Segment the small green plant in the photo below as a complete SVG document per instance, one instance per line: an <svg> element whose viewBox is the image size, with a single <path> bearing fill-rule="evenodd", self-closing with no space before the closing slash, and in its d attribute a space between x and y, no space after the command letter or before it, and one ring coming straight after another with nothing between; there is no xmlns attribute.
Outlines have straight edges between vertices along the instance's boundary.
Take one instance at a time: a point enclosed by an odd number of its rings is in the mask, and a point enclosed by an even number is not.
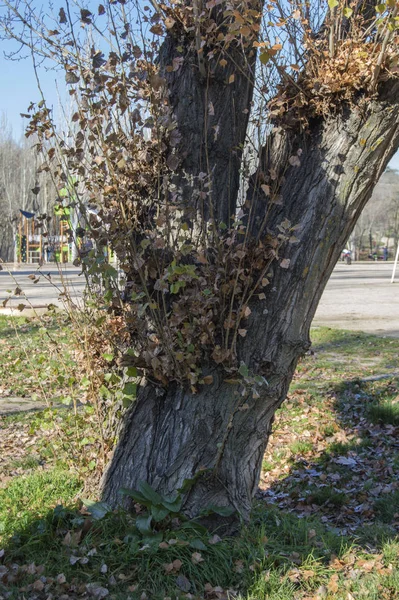
<svg viewBox="0 0 399 600"><path fill-rule="evenodd" d="M27 456L20 459L15 459L10 462L10 466L15 469L30 470L34 469L38 467L40 463L39 459L31 455L27 455Z"/></svg>
<svg viewBox="0 0 399 600"><path fill-rule="evenodd" d="M394 403L391 401L386 401L380 404L374 404L370 407L369 412L369 417L373 422L378 423L388 424L395 425L399 425L399 403Z"/></svg>
<svg viewBox="0 0 399 600"><path fill-rule="evenodd" d="M290 451L294 454L304 454L311 451L313 447L312 443L308 441L303 441L299 440L290 445Z"/></svg>
<svg viewBox="0 0 399 600"><path fill-rule="evenodd" d="M262 463L262 470L266 472L273 470L274 466L272 462L265 459L264 459Z"/></svg>
<svg viewBox="0 0 399 600"><path fill-rule="evenodd" d="M399 521L399 490L398 490L390 494L386 494L382 497L377 500L374 505L374 509L379 520L385 523L391 524L395 519Z"/></svg>
<svg viewBox="0 0 399 600"><path fill-rule="evenodd" d="M344 505L347 501L347 497L345 493L337 491L332 488L326 486L311 490L308 500L311 503L316 504L321 506L328 503L336 507L340 507Z"/></svg>
<svg viewBox="0 0 399 600"><path fill-rule="evenodd" d="M171 496L163 496L155 490L145 481L139 482L138 490L123 488L119 491L123 496L131 498L135 503L141 507L135 519L134 524L129 533L130 543L138 545L157 545L164 540L165 532L169 532L173 529L175 537L183 532L184 537L187 530L196 531L202 534L206 533L206 528L197 521L214 513L226 517L232 516L234 510L229 507L210 505L206 506L200 513L197 519L188 519L181 511L183 500L182 494L192 486L193 480L186 480L181 488ZM101 519L112 509L105 503L85 500L85 505L94 518Z"/></svg>

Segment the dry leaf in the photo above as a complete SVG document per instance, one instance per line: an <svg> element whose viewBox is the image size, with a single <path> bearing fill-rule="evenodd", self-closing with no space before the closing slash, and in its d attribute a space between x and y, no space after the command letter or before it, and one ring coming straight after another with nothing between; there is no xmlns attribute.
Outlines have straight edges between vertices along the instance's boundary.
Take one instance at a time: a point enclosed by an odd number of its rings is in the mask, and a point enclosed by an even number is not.
<svg viewBox="0 0 399 600"><path fill-rule="evenodd" d="M197 552L194 552L191 557L192 563L194 564L198 564L204 561L204 560L202 557L201 553Z"/></svg>
<svg viewBox="0 0 399 600"><path fill-rule="evenodd" d="M339 588L338 583L338 575L336 574L334 574L330 579L327 587L329 591L334 593L338 592Z"/></svg>

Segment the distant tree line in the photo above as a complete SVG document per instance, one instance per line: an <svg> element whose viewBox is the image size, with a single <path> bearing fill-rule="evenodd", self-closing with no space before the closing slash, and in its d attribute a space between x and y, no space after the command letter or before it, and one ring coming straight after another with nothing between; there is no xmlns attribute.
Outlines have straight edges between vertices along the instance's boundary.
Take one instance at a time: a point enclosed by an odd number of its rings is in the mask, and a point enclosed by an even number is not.
<svg viewBox="0 0 399 600"><path fill-rule="evenodd" d="M18 141L14 138L12 129L4 113L0 118L0 258L6 263L14 260L15 235L17 232L20 209L35 213L46 213L55 195L51 190L52 185L50 179L46 181L45 174L37 175L38 158L32 147L34 143L31 139L27 140L23 138Z"/></svg>
<svg viewBox="0 0 399 600"><path fill-rule="evenodd" d="M366 258L375 253L382 257L381 249L386 246L389 251L389 258L391 258L397 247L399 240L399 172L388 168L381 178L375 189L371 199L362 212L352 234L350 244L354 252L354 256L357 260Z"/></svg>

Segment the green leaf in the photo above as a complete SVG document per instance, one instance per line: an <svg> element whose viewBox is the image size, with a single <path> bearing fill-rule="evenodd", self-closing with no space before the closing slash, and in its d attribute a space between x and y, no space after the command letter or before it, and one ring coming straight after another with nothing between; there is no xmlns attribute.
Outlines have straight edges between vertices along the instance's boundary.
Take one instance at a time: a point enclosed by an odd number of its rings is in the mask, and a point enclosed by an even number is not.
<svg viewBox="0 0 399 600"><path fill-rule="evenodd" d="M141 539L137 534L129 533L123 538L123 541L125 544L134 545L138 544L141 540Z"/></svg>
<svg viewBox="0 0 399 600"><path fill-rule="evenodd" d="M353 13L353 9L349 8L350 7L345 7L343 11L343 13L346 18L350 18L351 17Z"/></svg>
<svg viewBox="0 0 399 600"><path fill-rule="evenodd" d="M248 377L249 373L248 368L244 363L242 363L239 368L238 371L239 374L243 377Z"/></svg>
<svg viewBox="0 0 399 600"><path fill-rule="evenodd" d="M224 506L212 505L208 505L206 508L210 510L212 512L225 517L231 516L235 511L234 507Z"/></svg>
<svg viewBox="0 0 399 600"><path fill-rule="evenodd" d="M136 394L137 383L129 382L125 384L122 391L124 395L128 397L135 396Z"/></svg>
<svg viewBox="0 0 399 600"><path fill-rule="evenodd" d="M137 375L137 368L135 367L128 367L126 371L126 375L129 377L136 377Z"/></svg>
<svg viewBox="0 0 399 600"><path fill-rule="evenodd" d="M110 362L114 359L114 355L109 353L105 353L102 355L105 360L109 362Z"/></svg>
<svg viewBox="0 0 399 600"><path fill-rule="evenodd" d="M128 408L133 402L134 401L131 396L123 396L122 400L122 404L124 408Z"/></svg>
<svg viewBox="0 0 399 600"><path fill-rule="evenodd" d="M207 548L205 544L203 543L201 539L198 538L193 540L190 543L190 547L200 550L206 550Z"/></svg>
<svg viewBox="0 0 399 600"><path fill-rule="evenodd" d="M111 507L107 504L103 502L95 502L87 499L83 499L82 502L86 507L88 511L92 516L96 520L101 520L104 516L112 511Z"/></svg>
<svg viewBox="0 0 399 600"><path fill-rule="evenodd" d="M144 535L149 535L152 533L151 524L152 520L152 516L150 515L139 515L136 519L136 526L140 533Z"/></svg>
<svg viewBox="0 0 399 600"><path fill-rule="evenodd" d="M328 0L328 5L330 9L331 10L332 10L339 5L339 4L338 0Z"/></svg>
<svg viewBox="0 0 399 600"><path fill-rule="evenodd" d="M163 533L161 532L152 532L151 534L143 536L142 541L143 545L156 546L163 541Z"/></svg>
<svg viewBox="0 0 399 600"><path fill-rule="evenodd" d="M379 13L383 13L386 9L386 5L384 4L380 4L376 5L376 11Z"/></svg>
<svg viewBox="0 0 399 600"><path fill-rule="evenodd" d="M171 512L174 513L178 513L181 509L182 503L182 499L180 495L177 495L176 499L164 498L162 500L162 505L166 508Z"/></svg>
<svg viewBox="0 0 399 600"><path fill-rule="evenodd" d="M266 51L265 51L260 54L259 58L262 64L266 65L269 62L270 58L270 54Z"/></svg>
<svg viewBox="0 0 399 600"><path fill-rule="evenodd" d="M137 490L133 490L126 488L122 488L118 491L121 495L130 497L137 502L145 506L150 506L151 502L147 500L145 496L138 491Z"/></svg>
<svg viewBox="0 0 399 600"><path fill-rule="evenodd" d="M209 533L207 529L202 525L191 520L192 521L187 521L180 524L180 529L185 530L194 531L199 534L207 535Z"/></svg>
<svg viewBox="0 0 399 600"><path fill-rule="evenodd" d="M151 508L151 513L153 518L155 522L159 522L166 518L170 513L169 509L162 506L161 507L152 505Z"/></svg>
<svg viewBox="0 0 399 600"><path fill-rule="evenodd" d="M160 505L162 502L162 498L148 483L144 481L140 481L138 485L139 490L147 500L148 500L154 505Z"/></svg>

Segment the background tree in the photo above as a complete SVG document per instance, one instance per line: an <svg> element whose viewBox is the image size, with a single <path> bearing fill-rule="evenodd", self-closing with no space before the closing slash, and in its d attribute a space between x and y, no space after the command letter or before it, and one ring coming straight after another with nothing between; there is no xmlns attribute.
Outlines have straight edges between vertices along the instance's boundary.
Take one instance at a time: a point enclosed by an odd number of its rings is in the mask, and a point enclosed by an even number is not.
<svg viewBox="0 0 399 600"><path fill-rule="evenodd" d="M108 284L101 327L114 335L115 359L137 385L137 396L125 414L119 439L103 481L103 498L115 506L120 500L120 487L135 488L142 479L164 494L171 494L188 482L182 504L187 514L196 515L205 506L222 506L248 518L275 412L284 399L299 357L310 347L309 330L319 299L334 265L374 187L399 144L397 24L397 4L391 0L377 7L367 2L264 3L241 0L152 3L151 7L121 2L108 2L73 12L68 0L55 16L34 11L30 3L7 1L2 30L32 48L35 57L55 59L65 72L71 95L76 99L75 131L68 140L58 138L44 101L33 110L28 131L43 140L38 149L46 154L47 167L64 187L69 173L76 177L75 198L82 184L97 215L90 220L93 237L113 247L125 274L125 291L122 299L115 275L100 257L88 258L87 267L102 272ZM44 144L50 138L55 146L48 152Z"/></svg>
<svg viewBox="0 0 399 600"><path fill-rule="evenodd" d="M391 253L396 250L398 241L399 227L399 175L395 170L388 169L382 176L375 188L371 200L366 206L362 212L357 222L351 237L351 241L355 248L358 260L361 255L363 259L375 251L379 249L379 255L382 256L381 249L386 246L390 248Z"/></svg>
<svg viewBox="0 0 399 600"><path fill-rule="evenodd" d="M0 240L0 258L5 262L11 262L15 260L15 238L18 228L19 209L26 210L30 212L41 213L48 212L55 196L49 179L37 173L38 163L37 156L30 143L23 139L19 142L14 139L11 128L8 123L6 116L2 115L0 121L0 229L1 233ZM33 193L34 188L40 183L41 188L38 194Z"/></svg>

